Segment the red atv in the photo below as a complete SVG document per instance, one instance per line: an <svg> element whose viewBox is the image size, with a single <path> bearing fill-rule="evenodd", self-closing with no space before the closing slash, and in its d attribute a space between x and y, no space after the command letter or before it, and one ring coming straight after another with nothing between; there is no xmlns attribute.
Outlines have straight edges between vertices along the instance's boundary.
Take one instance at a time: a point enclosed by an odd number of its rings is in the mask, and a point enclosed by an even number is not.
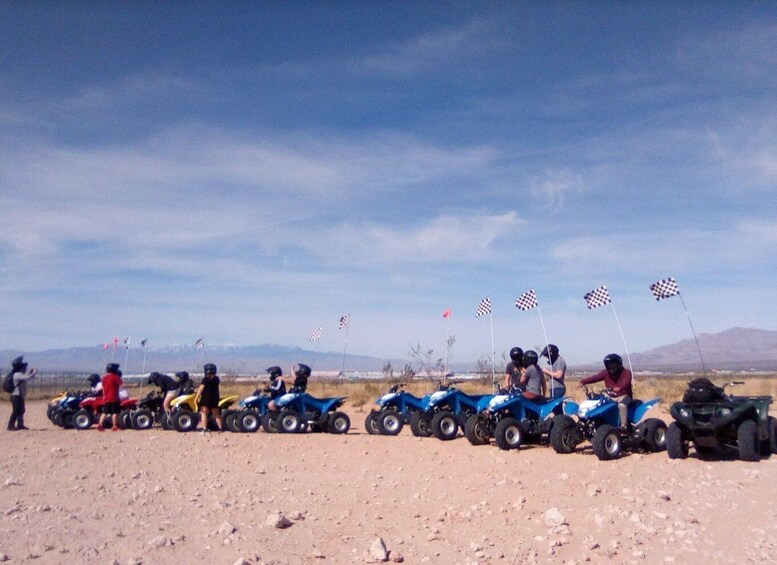
<svg viewBox="0 0 777 565"><path fill-rule="evenodd" d="M79 430L85 430L90 428L99 418L102 406L105 402L102 396L85 398L79 405L79 410L74 413L72 417L73 426ZM133 398L128 398L120 401L121 411L119 415L119 427L126 428L130 427L126 419L136 407L137 399Z"/></svg>

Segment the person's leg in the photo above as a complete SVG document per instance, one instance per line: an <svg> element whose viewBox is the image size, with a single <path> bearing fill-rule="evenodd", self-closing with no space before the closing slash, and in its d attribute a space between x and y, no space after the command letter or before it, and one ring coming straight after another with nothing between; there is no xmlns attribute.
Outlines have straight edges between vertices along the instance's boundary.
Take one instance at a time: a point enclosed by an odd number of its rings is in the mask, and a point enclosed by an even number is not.
<svg viewBox="0 0 777 565"><path fill-rule="evenodd" d="M98 431L104 431L104 423L106 415L106 412L105 403L102 408L100 410L97 427Z"/></svg>
<svg viewBox="0 0 777 565"><path fill-rule="evenodd" d="M7 429L10 431L15 431L17 428L17 423L19 416L19 400L22 399L18 396L13 396L12 394L11 398L12 412L8 424Z"/></svg>
<svg viewBox="0 0 777 565"><path fill-rule="evenodd" d="M220 408L212 408L211 411L220 431L224 431L223 423L222 421Z"/></svg>
<svg viewBox="0 0 777 565"><path fill-rule="evenodd" d="M628 406L631 401L631 397L624 395L614 399L618 404L619 420L620 428L624 429L628 428Z"/></svg>
<svg viewBox="0 0 777 565"><path fill-rule="evenodd" d="M200 410L200 421L201 431L204 432L208 430L207 426L208 414L208 408L203 406Z"/></svg>
<svg viewBox="0 0 777 565"><path fill-rule="evenodd" d="M29 429L24 425L24 416L26 411L25 400L23 397L19 396L19 404L17 420L16 426L17 430L25 430Z"/></svg>
<svg viewBox="0 0 777 565"><path fill-rule="evenodd" d="M111 416L112 422L112 430L117 431L119 430L119 412L120 408L118 402L113 408L113 411Z"/></svg>

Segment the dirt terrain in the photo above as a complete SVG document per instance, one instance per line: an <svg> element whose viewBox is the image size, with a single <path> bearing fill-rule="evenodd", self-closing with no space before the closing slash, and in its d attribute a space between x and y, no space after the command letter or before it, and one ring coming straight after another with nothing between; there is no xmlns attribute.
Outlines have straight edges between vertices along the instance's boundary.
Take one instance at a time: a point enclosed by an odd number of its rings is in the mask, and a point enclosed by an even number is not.
<svg viewBox="0 0 777 565"><path fill-rule="evenodd" d="M197 563L232 564L239 563L304 564L389 562L462 564L483 563L769 563L777 560L777 457L759 462L686 460L670 462L665 454L631 454L611 462L600 462L588 449L560 456L547 446L530 446L509 453L492 446L473 447L462 437L450 442L412 437L407 427L398 437L370 436L362 429L365 413L348 409L353 425L348 435L310 434L299 435L165 432L157 428L147 431L78 431L57 429L46 419L44 402L28 402L28 432L0 432L3 471L0 480L0 560L7 562L128 564ZM7 402L0 417L8 418Z"/></svg>

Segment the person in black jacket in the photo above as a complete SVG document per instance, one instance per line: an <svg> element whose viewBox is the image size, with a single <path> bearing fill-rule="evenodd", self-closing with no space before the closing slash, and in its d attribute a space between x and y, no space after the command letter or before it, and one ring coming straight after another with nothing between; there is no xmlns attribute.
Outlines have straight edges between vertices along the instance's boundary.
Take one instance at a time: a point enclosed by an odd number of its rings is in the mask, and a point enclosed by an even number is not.
<svg viewBox="0 0 777 565"><path fill-rule="evenodd" d="M29 429L24 425L25 403L25 399L27 391L27 381L35 377L38 371L34 368L27 374L28 364L23 360L23 356L19 356L12 361L12 374L14 387L10 397L12 406L12 412L7 427L8 431L25 430Z"/></svg>

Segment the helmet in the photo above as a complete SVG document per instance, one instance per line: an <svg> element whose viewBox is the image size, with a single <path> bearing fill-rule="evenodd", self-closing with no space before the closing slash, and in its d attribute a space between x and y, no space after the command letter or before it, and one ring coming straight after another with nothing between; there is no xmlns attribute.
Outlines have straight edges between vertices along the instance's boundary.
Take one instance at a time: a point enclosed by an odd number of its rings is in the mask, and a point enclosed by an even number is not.
<svg viewBox="0 0 777 565"><path fill-rule="evenodd" d="M559 350L557 346L553 344L548 344L542 351L540 354L541 357L546 357L552 362L558 359L559 355Z"/></svg>
<svg viewBox="0 0 777 565"><path fill-rule="evenodd" d="M309 366L299 363L301 364L295 364L292 369L293 373L296 377L310 377L311 373L311 369Z"/></svg>
<svg viewBox="0 0 777 565"><path fill-rule="evenodd" d="M91 387L95 387L101 380L101 378L99 374L93 373L93 374L88 375L87 380Z"/></svg>
<svg viewBox="0 0 777 565"><path fill-rule="evenodd" d="M207 374L216 374L217 370L217 368L215 364L209 363L203 366L204 373Z"/></svg>
<svg viewBox="0 0 777 565"><path fill-rule="evenodd" d="M116 363L108 363L106 367L106 373L118 374L120 365Z"/></svg>
<svg viewBox="0 0 777 565"><path fill-rule="evenodd" d="M175 373L175 377L177 377L181 383L188 381L190 379L189 375L187 371L180 371Z"/></svg>
<svg viewBox="0 0 777 565"><path fill-rule="evenodd" d="M23 359L23 355L12 360L12 368L14 372L26 372L27 366Z"/></svg>
<svg viewBox="0 0 777 565"><path fill-rule="evenodd" d="M528 367L534 365L538 363L539 358L535 350L527 350L523 355L523 363L524 367Z"/></svg>
<svg viewBox="0 0 777 565"><path fill-rule="evenodd" d="M613 353L608 355L604 358L603 363L609 375L613 376L617 376L622 372L623 368L623 364L621 356L617 354Z"/></svg>
<svg viewBox="0 0 777 565"><path fill-rule="evenodd" d="M268 368L267 367L266 371L269 375L271 380L275 380L277 377L282 376L282 371L281 367L277 366L272 366Z"/></svg>
<svg viewBox="0 0 777 565"><path fill-rule="evenodd" d="M151 372L148 379L148 384L150 385L154 385L158 384L158 380L161 375L157 372Z"/></svg>
<svg viewBox="0 0 777 565"><path fill-rule="evenodd" d="M509 355L512 361L516 364L522 364L523 357L524 353L521 347L514 347L510 350Z"/></svg>

